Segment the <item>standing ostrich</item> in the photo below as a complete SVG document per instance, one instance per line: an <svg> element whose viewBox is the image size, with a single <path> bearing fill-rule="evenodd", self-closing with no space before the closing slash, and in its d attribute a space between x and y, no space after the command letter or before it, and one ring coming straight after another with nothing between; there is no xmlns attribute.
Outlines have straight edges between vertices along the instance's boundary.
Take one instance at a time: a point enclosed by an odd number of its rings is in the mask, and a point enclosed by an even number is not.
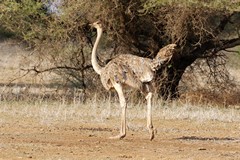
<svg viewBox="0 0 240 160"><path fill-rule="evenodd" d="M150 135L150 140L154 139L154 129L152 123L152 114L151 116L152 108L152 97L153 93L152 80L154 79L155 71L160 68L163 63L170 60L176 48L176 44L172 44L168 45L161 49L157 55L154 59L144 58L129 54L124 54L120 55L113 59L104 67L100 66L97 61L96 51L103 31L101 23L98 21L90 25L97 29L97 37L92 50L92 55L91 60L93 68L97 74L99 74L103 85L106 90L113 88L117 91L119 97L120 105L122 110L121 117L121 123L120 134L116 136L109 138L114 139L123 139L126 135L126 111L127 105L125 97L123 91L123 86L131 87L140 90L144 94L147 101L147 127L149 131Z"/></svg>

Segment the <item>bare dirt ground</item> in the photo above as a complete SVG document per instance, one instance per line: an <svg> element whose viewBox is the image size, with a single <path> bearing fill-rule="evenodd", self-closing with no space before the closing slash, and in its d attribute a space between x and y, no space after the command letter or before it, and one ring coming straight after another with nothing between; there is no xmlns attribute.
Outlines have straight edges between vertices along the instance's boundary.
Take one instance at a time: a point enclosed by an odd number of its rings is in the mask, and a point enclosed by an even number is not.
<svg viewBox="0 0 240 160"><path fill-rule="evenodd" d="M69 121L61 121L57 120L53 123L43 124L38 119L31 117L25 117L20 114L8 114L8 112L0 112L0 159L89 159L212 159L221 160L232 159L240 159L240 126L238 122L233 123L210 121L200 122L189 120L154 120L158 132L154 141L149 141L147 131L143 130L128 130L128 134L126 138L122 140L110 140L108 137L118 133L116 125L120 123L115 119L101 123ZM139 124L146 125L142 120Z"/></svg>

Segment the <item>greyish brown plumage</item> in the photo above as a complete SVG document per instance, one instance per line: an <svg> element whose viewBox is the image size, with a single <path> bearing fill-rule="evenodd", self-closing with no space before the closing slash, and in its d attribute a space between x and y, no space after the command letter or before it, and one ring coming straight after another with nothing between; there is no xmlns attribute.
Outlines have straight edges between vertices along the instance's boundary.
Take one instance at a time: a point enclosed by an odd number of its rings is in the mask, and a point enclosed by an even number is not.
<svg viewBox="0 0 240 160"><path fill-rule="evenodd" d="M127 105L123 91L123 86L128 86L140 90L145 96L147 100L147 126L150 133L150 140L154 139L154 131L152 123L151 110L152 105L151 104L152 98L151 81L154 79L155 71L159 69L163 63L165 63L171 59L174 52L175 52L176 44L171 44L164 47L158 52L157 56L153 59L146 58L140 57L134 55L126 54L120 55L113 59L104 67L100 66L97 61L96 50L102 34L102 26L100 22L96 22L91 25L97 29L97 36L92 52L92 59L91 59L94 70L100 75L101 81L105 89L110 90L108 89L114 88L117 92L119 97L120 103L122 109L120 134L111 138L116 138L120 139L126 137L126 109Z"/></svg>
<svg viewBox="0 0 240 160"><path fill-rule="evenodd" d="M118 83L124 84L137 89L142 90L143 84L143 83L152 81L154 77L154 72L160 68L163 63L171 59L172 55L173 54L169 54L172 53L176 45L174 44L170 44L160 50L157 55L154 59L145 58L136 56L134 55L126 54L120 55L117 57L111 60L104 68L101 73L101 81L106 90L113 88L112 82L115 81Z"/></svg>

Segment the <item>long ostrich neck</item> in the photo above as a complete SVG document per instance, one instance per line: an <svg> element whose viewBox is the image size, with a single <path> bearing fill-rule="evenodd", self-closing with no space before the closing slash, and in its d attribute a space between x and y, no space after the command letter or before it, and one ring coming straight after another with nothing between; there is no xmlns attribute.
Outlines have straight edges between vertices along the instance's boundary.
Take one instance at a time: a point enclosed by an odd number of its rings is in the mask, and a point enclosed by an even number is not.
<svg viewBox="0 0 240 160"><path fill-rule="evenodd" d="M97 28L97 37L92 50L92 55L91 60L93 68L97 74L101 74L102 67L98 64L97 60L97 56L96 53L97 49L102 33L102 28Z"/></svg>

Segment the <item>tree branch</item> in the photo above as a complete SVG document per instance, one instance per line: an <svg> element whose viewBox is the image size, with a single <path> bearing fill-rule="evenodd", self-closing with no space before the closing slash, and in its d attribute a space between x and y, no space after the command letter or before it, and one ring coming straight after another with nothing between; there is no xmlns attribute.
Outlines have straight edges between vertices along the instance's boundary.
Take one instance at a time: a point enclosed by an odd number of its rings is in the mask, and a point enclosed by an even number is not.
<svg viewBox="0 0 240 160"><path fill-rule="evenodd" d="M62 66L58 66L50 68L49 68L42 70L38 70L36 66L32 67L34 68L29 69L25 69L21 68L22 71L27 71L28 74L30 71L33 71L37 73L37 74L51 71L61 69L68 69L78 71L84 70L88 69L92 67L92 65L88 65L84 67L75 68L77 67Z"/></svg>
<svg viewBox="0 0 240 160"><path fill-rule="evenodd" d="M223 45L219 47L219 50L223 50L228 48L232 48L236 46L240 45L240 37L238 38L227 40L223 40L221 41Z"/></svg>

